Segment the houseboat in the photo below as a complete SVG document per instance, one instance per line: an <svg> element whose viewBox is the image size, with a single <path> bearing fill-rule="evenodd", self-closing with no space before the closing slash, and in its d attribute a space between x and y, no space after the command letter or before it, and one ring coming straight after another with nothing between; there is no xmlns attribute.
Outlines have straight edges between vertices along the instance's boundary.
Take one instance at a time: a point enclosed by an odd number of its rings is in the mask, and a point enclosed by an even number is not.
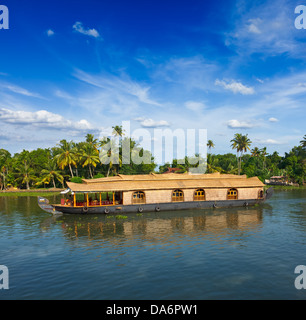
<svg viewBox="0 0 306 320"><path fill-rule="evenodd" d="M50 213L87 214L112 213L130 213L192 209L250 206L261 203L270 198L273 192L273 189L264 190L265 185L256 177L248 178L244 175L239 176L235 175L215 173L211 174L179 174L175 173L161 174L152 174L143 175L123 175L119 174L118 176L95 179L83 179L81 183L67 182L68 189L64 191L65 195L59 204L50 204L46 198L38 197L38 205L44 210Z"/></svg>

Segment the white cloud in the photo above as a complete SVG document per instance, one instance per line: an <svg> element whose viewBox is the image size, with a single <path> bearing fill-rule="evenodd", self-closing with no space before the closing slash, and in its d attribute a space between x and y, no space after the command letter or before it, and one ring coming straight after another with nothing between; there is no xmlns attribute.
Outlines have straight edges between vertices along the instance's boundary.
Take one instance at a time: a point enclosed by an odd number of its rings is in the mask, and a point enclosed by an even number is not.
<svg viewBox="0 0 306 320"><path fill-rule="evenodd" d="M249 24L248 30L253 33L260 34L261 32L256 25L252 24L250 26Z"/></svg>
<svg viewBox="0 0 306 320"><path fill-rule="evenodd" d="M6 83L1 83L0 85L0 89L1 87L14 93L15 93L26 96L31 97L35 97L40 98L42 97L38 94L28 91L28 90L18 86L12 84Z"/></svg>
<svg viewBox="0 0 306 320"><path fill-rule="evenodd" d="M258 78L255 79L260 83L264 83L264 81L262 79Z"/></svg>
<svg viewBox="0 0 306 320"><path fill-rule="evenodd" d="M147 119L145 118L140 117L140 118L133 119L139 121L142 127L152 128L159 127L167 127L171 125L166 121L164 120L156 121L152 119L148 118Z"/></svg>
<svg viewBox="0 0 306 320"><path fill-rule="evenodd" d="M294 25L294 19L295 17L293 13L294 7L290 1L284 0L271 0L269 1L263 1L257 4L249 4L245 1L245 5L240 6L236 13L235 20L235 26L232 31L226 34L225 44L234 48L242 55L247 55L256 52L269 55L274 54L288 53L300 55L303 48L296 42L297 34Z"/></svg>
<svg viewBox="0 0 306 320"><path fill-rule="evenodd" d="M268 121L273 122L278 122L278 119L273 117L272 117L268 119L270 120Z"/></svg>
<svg viewBox="0 0 306 320"><path fill-rule="evenodd" d="M195 101L188 101L186 102L185 103L185 107L190 110L194 111L198 111L197 112L202 110L206 107L204 103Z"/></svg>
<svg viewBox="0 0 306 320"><path fill-rule="evenodd" d="M117 76L109 75L93 76L80 70L76 70L75 74L74 74L76 78L86 83L102 89L103 89L103 94L110 96L113 101L119 100L114 104L121 104L126 105L130 97L136 98L138 100L135 102L141 102L147 104L158 106L161 106L161 104L151 99L149 96L150 87L142 85L132 80L127 76L115 77Z"/></svg>
<svg viewBox="0 0 306 320"><path fill-rule="evenodd" d="M227 126L232 129L244 129L256 127L256 124L245 121L241 121L234 119L233 120L229 120L227 123Z"/></svg>
<svg viewBox="0 0 306 320"><path fill-rule="evenodd" d="M46 33L49 37L54 35L55 34L53 30L50 29L46 31Z"/></svg>
<svg viewBox="0 0 306 320"><path fill-rule="evenodd" d="M145 120L145 118L143 117L136 117L138 118L134 118L133 120L138 121L140 122Z"/></svg>
<svg viewBox="0 0 306 320"><path fill-rule="evenodd" d="M255 143L256 142L260 144L275 145L279 145L284 143L279 141L278 141L274 139L255 139Z"/></svg>
<svg viewBox="0 0 306 320"><path fill-rule="evenodd" d="M42 128L55 129L60 129L81 130L81 131L85 130L94 129L88 121L83 119L79 121L75 122L66 119L62 116L58 114L52 113L45 110L40 110L35 112L23 111L14 111L4 108L0 108L0 121L8 124L21 125L29 125Z"/></svg>
<svg viewBox="0 0 306 320"><path fill-rule="evenodd" d="M73 25L73 29L82 34L94 37L95 38L99 38L100 36L99 32L95 29L86 29L84 28L82 23L81 22L77 22Z"/></svg>
<svg viewBox="0 0 306 320"><path fill-rule="evenodd" d="M248 87L239 82L233 81L229 82L231 83L226 83L225 81L221 81L218 79L216 79L215 84L215 85L222 86L224 89L232 91L234 93L240 93L244 95L248 95L256 93L252 87Z"/></svg>

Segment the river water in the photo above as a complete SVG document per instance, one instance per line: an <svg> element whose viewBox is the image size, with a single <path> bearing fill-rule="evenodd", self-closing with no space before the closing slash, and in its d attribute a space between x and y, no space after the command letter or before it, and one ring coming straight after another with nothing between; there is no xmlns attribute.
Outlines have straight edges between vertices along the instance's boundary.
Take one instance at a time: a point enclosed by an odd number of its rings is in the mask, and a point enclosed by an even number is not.
<svg viewBox="0 0 306 320"><path fill-rule="evenodd" d="M264 299L306 299L306 289L296 290L295 281L298 274L293 273L297 265L306 265L306 189L300 190L277 191L267 203L255 207L243 208L195 210L138 214L130 214L125 216L83 215L63 215L55 217L43 212L37 205L37 197L0 197L0 265L6 266L9 271L9 289L0 289L0 299L50 299L159 300ZM49 196L50 202L59 201L55 196Z"/></svg>

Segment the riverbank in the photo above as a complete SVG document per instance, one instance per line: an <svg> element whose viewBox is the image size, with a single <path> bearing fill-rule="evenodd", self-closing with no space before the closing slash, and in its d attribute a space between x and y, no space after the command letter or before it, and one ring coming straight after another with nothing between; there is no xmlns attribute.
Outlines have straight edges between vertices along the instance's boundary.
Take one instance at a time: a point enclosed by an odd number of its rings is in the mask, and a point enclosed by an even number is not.
<svg viewBox="0 0 306 320"><path fill-rule="evenodd" d="M273 187L274 190L306 190L306 186L290 186L274 185L266 185L265 188Z"/></svg>
<svg viewBox="0 0 306 320"><path fill-rule="evenodd" d="M56 188L52 188L50 189L36 189L26 190L22 189L10 190L0 191L0 197L13 196L19 197L24 196L34 196L32 197L40 196L44 196L57 195L62 191L65 189Z"/></svg>

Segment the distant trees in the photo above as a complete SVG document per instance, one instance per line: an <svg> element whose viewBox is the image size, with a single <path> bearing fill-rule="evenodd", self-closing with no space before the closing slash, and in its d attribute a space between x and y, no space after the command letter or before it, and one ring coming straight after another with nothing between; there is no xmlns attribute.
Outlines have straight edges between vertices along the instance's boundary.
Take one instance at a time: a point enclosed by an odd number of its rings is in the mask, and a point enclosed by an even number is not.
<svg viewBox="0 0 306 320"><path fill-rule="evenodd" d="M306 151L306 136L305 134L303 138L300 142L300 144L303 150Z"/></svg>
<svg viewBox="0 0 306 320"><path fill-rule="evenodd" d="M4 189L6 189L6 185L7 177L9 173L9 171L11 160L11 155L8 151L4 149L0 149L0 182L1 190Z"/></svg>
<svg viewBox="0 0 306 320"><path fill-rule="evenodd" d="M48 149L38 149L31 151L24 150L12 156L6 149L0 149L0 190L14 187L28 189L42 187L63 187L68 180L78 182L82 181L82 178L91 178L109 176L120 174L147 174L155 171L157 166L152 155L148 150L144 150L135 140L130 137L125 136L121 126L113 126L113 133L114 139L107 137L101 140L96 139L93 134L86 134L84 141L78 142L62 140L55 147ZM249 177L257 176L263 181L274 175L284 175L290 180L301 184L305 182L306 164L306 134L302 139L299 146L295 146L282 157L276 152L269 154L266 147L260 149L255 146L250 150L251 142L247 135L237 133L230 142L232 149L237 150L237 155L231 153L223 154L212 154L210 149L215 147L212 140L208 140L207 145L209 152L207 156L207 174L216 172L234 174L245 174ZM197 166L193 161L193 157L186 157L182 160L175 159L170 163L160 165L157 171L161 173L166 172L170 168L178 168L177 173L184 173ZM194 155L198 160L201 155Z"/></svg>

